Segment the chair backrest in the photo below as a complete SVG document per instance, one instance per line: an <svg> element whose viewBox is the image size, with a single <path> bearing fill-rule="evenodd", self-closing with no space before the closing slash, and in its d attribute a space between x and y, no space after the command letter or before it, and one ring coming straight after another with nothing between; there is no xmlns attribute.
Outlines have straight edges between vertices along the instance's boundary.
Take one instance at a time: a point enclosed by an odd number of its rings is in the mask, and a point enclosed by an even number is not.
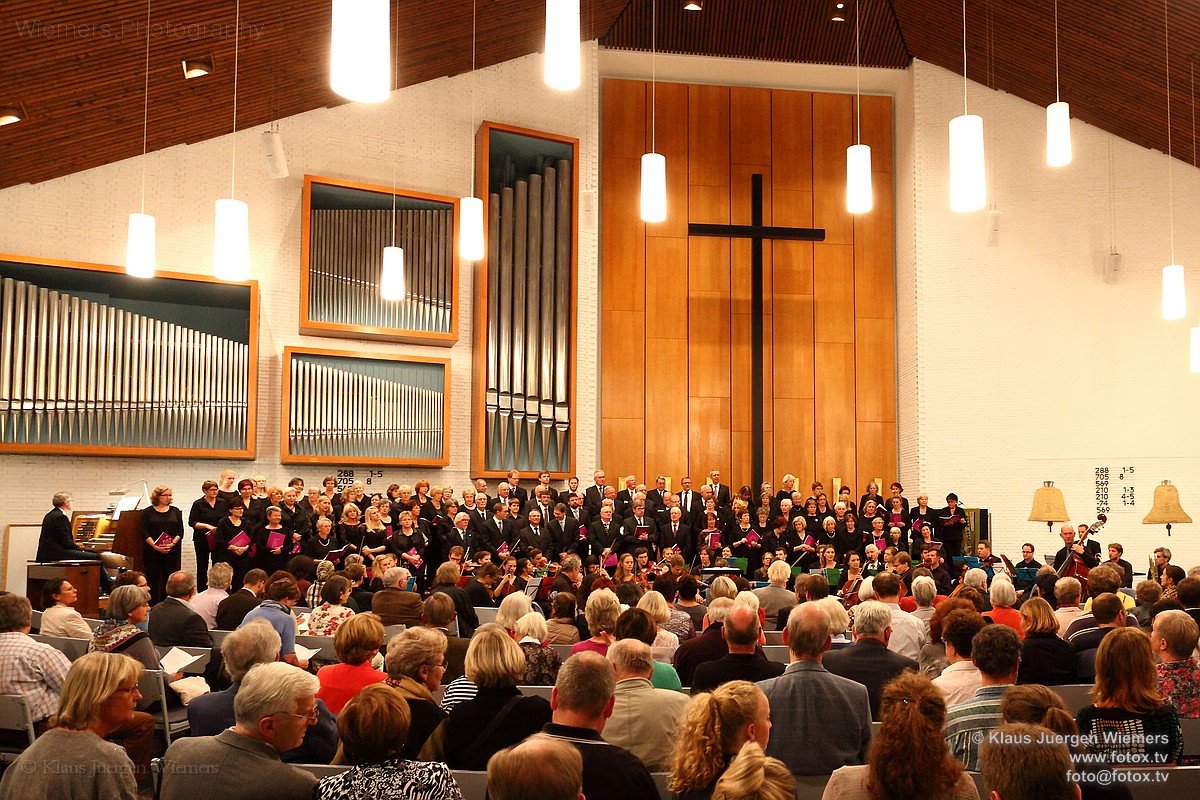
<svg viewBox="0 0 1200 800"><path fill-rule="evenodd" d="M790 660L790 648L784 645L768 645L763 647L764 652L769 660L778 663L788 664Z"/></svg>
<svg viewBox="0 0 1200 800"><path fill-rule="evenodd" d="M395 624L386 626L385 627L384 645L386 646L388 642L390 642L393 637L398 635L406 629L406 625L402 624Z"/></svg>
<svg viewBox="0 0 1200 800"><path fill-rule="evenodd" d="M190 655L199 656L197 660L183 668L182 672L186 675L203 675L211 660L212 648L204 647L193 647L179 646L178 649L186 652ZM173 647L156 645L155 647L160 659L168 653Z"/></svg>
<svg viewBox="0 0 1200 800"><path fill-rule="evenodd" d="M456 770L452 773L464 800L485 800L487 787L487 773L483 771L474 771Z"/></svg>
<svg viewBox="0 0 1200 800"><path fill-rule="evenodd" d="M660 800L671 800L675 796L670 791L668 787L671 775L666 772L651 773L659 793Z"/></svg>
<svg viewBox="0 0 1200 800"><path fill-rule="evenodd" d="M1069 713L1073 716L1093 702L1090 694L1093 684L1072 684L1049 687L1061 697Z"/></svg>
<svg viewBox="0 0 1200 800"><path fill-rule="evenodd" d="M310 773L319 780L323 778L339 774L349 769L349 765L331 765L309 764L293 764L293 766Z"/></svg>
<svg viewBox="0 0 1200 800"><path fill-rule="evenodd" d="M816 776L795 776L795 788L797 800L822 800L829 775L818 775Z"/></svg>
<svg viewBox="0 0 1200 800"><path fill-rule="evenodd" d="M318 654L313 655L312 659L329 662L337 662L338 660L334 646L334 637L318 636L305 636L297 635L295 638L295 643L311 649L315 648L319 650Z"/></svg>
<svg viewBox="0 0 1200 800"><path fill-rule="evenodd" d="M41 623L43 611L33 610L31 614L31 631L40 631Z"/></svg>
<svg viewBox="0 0 1200 800"><path fill-rule="evenodd" d="M1168 768L1121 768L1123 777L1122 784L1128 788L1134 800L1161 800L1165 797L1182 798L1200 796L1200 765ZM1159 775L1166 776L1163 780Z"/></svg>
<svg viewBox="0 0 1200 800"><path fill-rule="evenodd" d="M764 633L767 645L783 645L783 631L765 631Z"/></svg>
<svg viewBox="0 0 1200 800"><path fill-rule="evenodd" d="M564 661L571 656L571 651L574 645L552 644L550 646L559 656Z"/></svg>
<svg viewBox="0 0 1200 800"><path fill-rule="evenodd" d="M228 636L232 631L228 631L215 629L210 631L213 643L213 649L219 650L226 636Z"/></svg>
<svg viewBox="0 0 1200 800"><path fill-rule="evenodd" d="M498 612L498 607L474 607L478 620L481 625L483 624L495 622Z"/></svg>
<svg viewBox="0 0 1200 800"><path fill-rule="evenodd" d="M516 688L525 696L535 696L542 697L549 701L554 686L542 686L520 685Z"/></svg>
<svg viewBox="0 0 1200 800"><path fill-rule="evenodd" d="M460 630L458 621L457 617L453 619L447 627L447 630L450 636L456 637L460 636Z"/></svg>
<svg viewBox="0 0 1200 800"><path fill-rule="evenodd" d="M1182 731L1183 747L1182 755L1185 757L1191 757L1200 756L1200 719L1179 718Z"/></svg>
<svg viewBox="0 0 1200 800"><path fill-rule="evenodd" d="M25 733L29 744L33 743L35 738L34 723L31 712L24 696L17 694L1 694L0 699L0 729L21 731Z"/></svg>
<svg viewBox="0 0 1200 800"><path fill-rule="evenodd" d="M100 628L104 620L87 618L85 616L84 620L85 622L93 632Z"/></svg>
<svg viewBox="0 0 1200 800"><path fill-rule="evenodd" d="M138 688L142 696L144 703L149 703L163 699L165 692L165 684L163 680L163 674L161 670L144 669L141 674L138 681Z"/></svg>
<svg viewBox="0 0 1200 800"><path fill-rule="evenodd" d="M48 644L63 653L72 662L88 652L90 640L37 634L32 636L35 640Z"/></svg>

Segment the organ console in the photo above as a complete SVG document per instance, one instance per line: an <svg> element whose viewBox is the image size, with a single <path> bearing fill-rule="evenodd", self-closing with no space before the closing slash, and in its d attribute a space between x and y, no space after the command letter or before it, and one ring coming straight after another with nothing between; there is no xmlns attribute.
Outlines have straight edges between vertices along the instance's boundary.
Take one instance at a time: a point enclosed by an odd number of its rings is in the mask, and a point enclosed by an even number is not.
<svg viewBox="0 0 1200 800"><path fill-rule="evenodd" d="M95 514L81 513L75 514L72 520L72 536L77 545L82 549L99 554L110 552L122 554L126 558L128 569L143 570L140 525L141 510L124 510L115 520L112 513Z"/></svg>

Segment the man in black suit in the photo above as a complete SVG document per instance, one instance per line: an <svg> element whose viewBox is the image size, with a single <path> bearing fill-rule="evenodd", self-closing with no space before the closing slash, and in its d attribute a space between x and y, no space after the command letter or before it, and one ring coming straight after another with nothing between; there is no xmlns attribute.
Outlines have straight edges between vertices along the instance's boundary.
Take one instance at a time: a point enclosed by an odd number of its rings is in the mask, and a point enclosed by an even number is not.
<svg viewBox="0 0 1200 800"><path fill-rule="evenodd" d="M1096 567L1100 561L1100 545L1095 539L1089 538L1083 545L1075 544L1076 532L1072 526L1068 524L1061 527L1060 534L1064 545L1056 554L1053 565L1056 571L1060 569L1072 553L1079 555L1089 569Z"/></svg>
<svg viewBox="0 0 1200 800"><path fill-rule="evenodd" d="M507 480L510 495L520 500L522 507L529 501L529 495L527 490L519 486L520 474L517 470L510 470L507 475Z"/></svg>
<svg viewBox="0 0 1200 800"><path fill-rule="evenodd" d="M625 488L616 493L614 514L617 519L622 520L626 518L630 511L636 491L636 477L631 475L625 478Z"/></svg>
<svg viewBox="0 0 1200 800"><path fill-rule="evenodd" d="M222 600L218 606L216 614L217 629L229 631L238 629L247 613L261 603L261 596L268 576L264 570L256 568L248 571L244 579L243 587Z"/></svg>
<svg viewBox="0 0 1200 800"><path fill-rule="evenodd" d="M546 522L546 527L550 541L550 547L546 554L554 561L559 560L565 554L574 552L574 548L579 539L579 529L582 524L572 518L568 522L568 509L566 505L560 503L554 506L551 519Z"/></svg>
<svg viewBox="0 0 1200 800"><path fill-rule="evenodd" d="M593 518L598 516L604 498L606 486L606 477L604 471L599 470L594 473L594 484L586 489L584 496L585 500L584 505L588 512Z"/></svg>
<svg viewBox="0 0 1200 800"><path fill-rule="evenodd" d="M613 512L610 506L604 506L600 512L600 519L590 525L589 544L591 555L595 556L602 566L606 558L612 553L616 552L621 527L613 521Z"/></svg>
<svg viewBox="0 0 1200 800"><path fill-rule="evenodd" d="M528 556L534 548L552 556L554 552L550 529L542 523L541 512L535 508L528 513L528 525L517 533L514 549L514 554L520 557Z"/></svg>
<svg viewBox="0 0 1200 800"><path fill-rule="evenodd" d="M657 541L657 530L653 520L646 513L645 500L639 499L634 501L632 508L632 515L624 523L621 536L620 553L632 553L639 547L645 547L653 558Z"/></svg>
<svg viewBox="0 0 1200 800"><path fill-rule="evenodd" d="M747 606L738 604L733 606L725 616L722 634L728 647L728 654L716 660L701 663L695 667L690 689L693 694L703 691L710 691L725 683L735 680L759 681L780 676L784 671L786 665L768 660L764 654L756 648L761 630L757 614Z"/></svg>
<svg viewBox="0 0 1200 800"><path fill-rule="evenodd" d="M667 499L670 494L666 489L666 480L665 476L657 476L655 483L655 488L647 492L647 507L653 514L658 509L666 507Z"/></svg>
<svg viewBox="0 0 1200 800"><path fill-rule="evenodd" d="M478 532L484 532L490 519L490 514L488 510L490 507L487 496L482 494L477 493L475 496L475 506L466 510L470 520L469 525L472 530Z"/></svg>
<svg viewBox="0 0 1200 800"><path fill-rule="evenodd" d="M865 601L854 608L854 630L855 644L849 647L829 651L824 654L823 663L827 672L847 678L867 687L872 716L877 719L884 686L890 680L906 670L918 671L918 662L887 649L891 631L892 611L888 606L876 601Z"/></svg>
<svg viewBox="0 0 1200 800"><path fill-rule="evenodd" d="M695 514L703 509L703 502L699 493L692 489L692 482L690 476L683 476L680 481L679 504L683 514L683 521L689 525L694 523Z"/></svg>
<svg viewBox="0 0 1200 800"><path fill-rule="evenodd" d="M565 492L560 492L550 486L551 478L549 471L541 471L538 477L538 483L534 488L534 494L536 498L537 493L543 489L550 493L550 505L555 504L564 500L560 495L565 494Z"/></svg>
<svg viewBox="0 0 1200 800"><path fill-rule="evenodd" d="M168 577L166 585L167 597L151 609L147 633L155 646L212 647L212 639L204 619L187 603L196 595L196 579L187 571L176 571Z"/></svg>
<svg viewBox="0 0 1200 800"><path fill-rule="evenodd" d="M502 544L508 544L508 550L512 550L514 534L512 522L508 519L508 506L499 499L492 504L492 516L483 531L484 539L478 544L477 549L486 549L491 552L493 562L498 562L499 550Z"/></svg>
<svg viewBox="0 0 1200 800"><path fill-rule="evenodd" d="M659 538L658 543L663 554L677 546L680 554L686 562L690 563L694 554L694 542L691 528L682 521L682 510L678 507L670 508L670 519L665 526L659 528L658 534Z"/></svg>
<svg viewBox="0 0 1200 800"><path fill-rule="evenodd" d="M731 508L732 502L732 495L730 487L720 483L720 470L712 470L709 475L714 498L718 508Z"/></svg>
<svg viewBox="0 0 1200 800"><path fill-rule="evenodd" d="M73 504L73 498L69 493L59 492L54 495L52 500L53 508L43 517L36 556L36 562L45 563L63 561L100 561L99 554L79 548L73 539L70 514ZM105 571L101 569L101 580L107 577Z"/></svg>
<svg viewBox="0 0 1200 800"><path fill-rule="evenodd" d="M540 512L543 521L549 521L552 515L552 510L555 504L554 494L547 488L540 485L534 489L534 496L524 505L523 512L527 517L529 512L536 509Z"/></svg>

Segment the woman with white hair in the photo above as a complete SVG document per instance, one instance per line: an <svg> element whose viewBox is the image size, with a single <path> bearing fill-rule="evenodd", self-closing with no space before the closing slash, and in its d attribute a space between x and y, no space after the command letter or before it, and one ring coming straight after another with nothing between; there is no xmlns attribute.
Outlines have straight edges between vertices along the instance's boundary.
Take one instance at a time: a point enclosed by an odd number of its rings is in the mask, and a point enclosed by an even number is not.
<svg viewBox="0 0 1200 800"><path fill-rule="evenodd" d="M911 594L917 607L911 614L923 622L927 631L929 622L934 610L933 604L937 594L936 583L931 576L921 575L913 578Z"/></svg>
<svg viewBox="0 0 1200 800"><path fill-rule="evenodd" d="M532 602L527 594L514 592L505 596L499 606L495 621L516 638L516 624L519 619L532 611Z"/></svg>
<svg viewBox="0 0 1200 800"><path fill-rule="evenodd" d="M671 616L670 610L663 595L656 591L649 591L637 602L637 607L647 611L655 622L658 632L652 646L655 658L668 663L673 660L673 656L680 644L678 635L665 629L663 625Z"/></svg>
<svg viewBox="0 0 1200 800"><path fill-rule="evenodd" d="M832 596L828 596L812 602L828 616L830 621L829 635L836 641L849 641L848 631L851 623L851 615L840 601Z"/></svg>
<svg viewBox="0 0 1200 800"><path fill-rule="evenodd" d="M1024 625L1019 611L1014 608L1017 601L1015 589L1008 576L1003 573L997 573L994 577L989 592L992 609L983 615L992 622L1010 627L1024 640L1025 634Z"/></svg>
<svg viewBox="0 0 1200 800"><path fill-rule="evenodd" d="M562 660L556 651L547 645L549 636L546 620L538 611L531 611L517 620L515 628L517 642L526 659L526 668L523 685L554 685Z"/></svg>
<svg viewBox="0 0 1200 800"><path fill-rule="evenodd" d="M989 591L987 585L987 575L985 571L979 568L973 568L966 571L962 578L963 587L976 589L983 599L984 607L980 611L988 611L991 607L989 600Z"/></svg>
<svg viewBox="0 0 1200 800"><path fill-rule="evenodd" d="M614 639L613 634L617 620L621 613L621 605L615 593L609 588L593 590L588 596L585 606L585 617L591 637L572 646L571 654L586 651L594 651L606 656L608 647Z"/></svg>

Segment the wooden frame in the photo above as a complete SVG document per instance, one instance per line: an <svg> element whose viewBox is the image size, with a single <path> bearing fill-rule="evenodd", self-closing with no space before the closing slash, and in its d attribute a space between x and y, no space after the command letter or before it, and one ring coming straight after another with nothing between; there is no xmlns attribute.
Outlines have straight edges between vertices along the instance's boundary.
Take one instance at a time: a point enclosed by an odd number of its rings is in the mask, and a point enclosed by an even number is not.
<svg viewBox="0 0 1200 800"><path fill-rule="evenodd" d="M0 453L15 454L122 457L210 459L254 459L256 455L259 317L259 290L257 281L228 282L210 276L159 270L152 280L173 280L227 286L241 286L249 289L249 307L246 438L245 447L240 449L144 447L140 446L57 444L0 443ZM122 275L126 274L123 267L97 263L24 256L14 254L0 253L0 261L39 267L50 267Z"/></svg>
<svg viewBox="0 0 1200 800"><path fill-rule="evenodd" d="M372 466L399 466L404 467L419 466L446 467L449 463L450 397L450 360L428 357L407 355L400 357L384 354L367 353L320 348L298 347L289 346L284 349L282 361L281 446L281 464L314 464ZM441 365L443 369L443 414L442 422L443 436L441 457L436 459L414 458L402 458L382 459L375 458L293 454L290 447L291 381L291 365L293 355L323 356L355 360L416 363Z"/></svg>
<svg viewBox="0 0 1200 800"><path fill-rule="evenodd" d="M568 356L570 366L568 396L568 418L571 422L568 437L570 460L568 471L551 473L551 479L563 480L575 474L576 466L576 404L578 336L579 184L579 139L496 122L482 121L476 135L476 196L483 200L485 228L490 218L489 172L491 135L493 130L568 145L572 148L572 197L571 303L569 320L571 340ZM486 384L488 259L486 253L476 268L474 298L472 419L486 420L485 396ZM485 469L485 425L479 423L471 425L471 466L473 475L486 478L507 477L507 469ZM538 472L521 471L522 478L537 478Z"/></svg>
<svg viewBox="0 0 1200 800"><path fill-rule="evenodd" d="M310 319L309 311L309 286L312 191L314 184L382 194L390 197L393 193L393 187L305 174L303 188L300 287L300 320L299 329L301 334L341 338L386 341L451 347L458 341L458 285L460 274L458 246L460 206L458 198L406 189L396 189L394 193L398 197L447 204L453 207L453 223L450 328L448 332L442 332L337 323Z"/></svg>

